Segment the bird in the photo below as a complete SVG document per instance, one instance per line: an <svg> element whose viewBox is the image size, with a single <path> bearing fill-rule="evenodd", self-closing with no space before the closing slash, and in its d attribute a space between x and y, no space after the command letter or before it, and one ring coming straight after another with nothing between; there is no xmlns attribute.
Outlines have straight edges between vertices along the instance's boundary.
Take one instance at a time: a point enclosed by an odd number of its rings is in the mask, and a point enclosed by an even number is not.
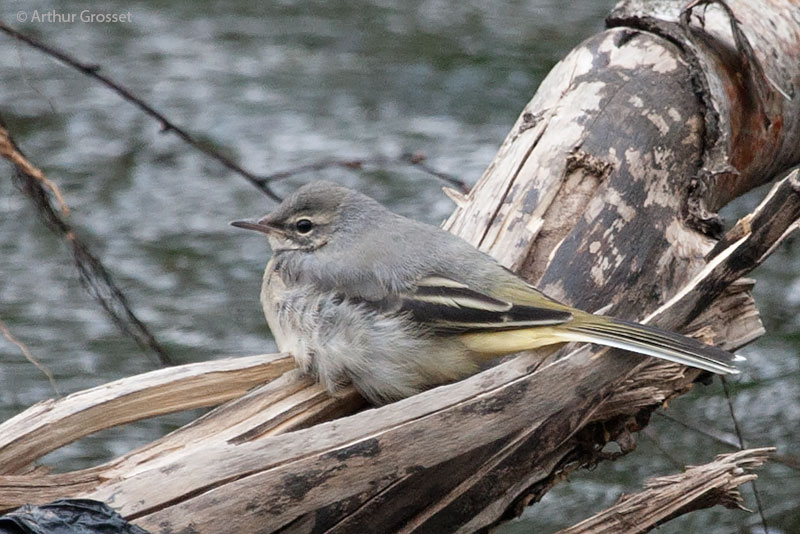
<svg viewBox="0 0 800 534"><path fill-rule="evenodd" d="M739 373L733 362L744 358L688 337L651 326L582 311L555 300L461 238L442 229L394 213L375 200L355 190L327 181L312 181L285 198L275 210L258 219L231 221L233 226L266 234L272 253L262 279L260 300L267 322L280 351L292 354L299 367L336 396L351 384L372 404L380 405L408 397L434 386L466 378L498 357L540 347L571 342L586 342L623 349L723 375Z"/></svg>

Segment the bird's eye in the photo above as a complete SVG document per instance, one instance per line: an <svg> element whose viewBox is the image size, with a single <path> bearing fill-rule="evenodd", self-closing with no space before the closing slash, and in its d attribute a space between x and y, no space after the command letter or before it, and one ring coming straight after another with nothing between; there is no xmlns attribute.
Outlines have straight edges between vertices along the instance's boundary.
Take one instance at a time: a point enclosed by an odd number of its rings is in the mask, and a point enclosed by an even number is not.
<svg viewBox="0 0 800 534"><path fill-rule="evenodd" d="M302 234L305 234L311 231L313 227L313 223L308 219L303 218L296 221L295 226L297 231Z"/></svg>

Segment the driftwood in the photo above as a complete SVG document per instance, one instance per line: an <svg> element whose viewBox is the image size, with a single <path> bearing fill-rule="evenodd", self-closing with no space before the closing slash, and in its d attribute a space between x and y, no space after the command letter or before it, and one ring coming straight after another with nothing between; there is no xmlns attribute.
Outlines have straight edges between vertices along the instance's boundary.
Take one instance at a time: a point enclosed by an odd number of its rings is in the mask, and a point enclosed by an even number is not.
<svg viewBox="0 0 800 534"><path fill-rule="evenodd" d="M124 379L73 394L58 400L49 400L38 404L4 423L0 437L0 474L16 473L47 453L84 436L103 429L163 414L215 405L240 397L255 386L273 380L294 367L292 357L277 355L255 356L185 365ZM52 425L58 426L58 432L53 432Z"/></svg>
<svg viewBox="0 0 800 534"><path fill-rule="evenodd" d="M734 25L725 10L714 4L705 11L703 28L693 16L680 23L677 10L656 13L631 1L623 4L608 18L612 28L586 41L555 67L519 118L485 175L469 195L449 192L460 205L445 226L499 259L557 298L577 306L681 330L733 350L763 333L745 276L797 227L800 214L800 182L797 170L776 185L757 210L724 235L716 211L729 200L800 163L800 98L792 98L800 79L800 30L784 17L792 3L776 0L758 5L744 0L729 3L742 26ZM25 413L0 427L0 437L13 425L15 439L0 443L4 458L24 457L0 476L0 508L76 495L104 500L151 532L472 532L494 524L539 498L568 471L604 458L603 444L615 439L626 453L653 408L693 387L699 372L621 352L568 346L551 355L525 354L471 378L384 407L321 423L362 407L356 394L333 400L292 371L155 442L104 465L78 472L51 475L30 467L36 453L31 440L59 445L82 434L76 426L51 417L48 428L24 428ZM162 388L159 396L131 403L113 421L131 420L136 411L174 396ZM80 413L67 398L52 405L68 414Z"/></svg>
<svg viewBox="0 0 800 534"><path fill-rule="evenodd" d="M746 482L754 480L757 476L747 471L763 464L773 449L753 449L719 456L711 463L700 466L694 466L679 474L645 481L645 491L632 495L623 495L614 506L572 527L560 531L556 534L638 534L649 531L672 518L697 510L720 504L730 508L746 509L737 487Z"/></svg>

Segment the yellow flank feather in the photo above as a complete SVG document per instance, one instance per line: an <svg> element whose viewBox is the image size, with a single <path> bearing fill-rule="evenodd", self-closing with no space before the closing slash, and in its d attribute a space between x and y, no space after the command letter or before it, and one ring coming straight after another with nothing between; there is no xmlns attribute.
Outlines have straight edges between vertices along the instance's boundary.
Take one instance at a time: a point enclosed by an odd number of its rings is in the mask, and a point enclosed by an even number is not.
<svg viewBox="0 0 800 534"><path fill-rule="evenodd" d="M555 327L545 326L536 326L528 328L466 334L459 336L459 340L467 349L488 359L503 355L576 340L570 339L568 333Z"/></svg>

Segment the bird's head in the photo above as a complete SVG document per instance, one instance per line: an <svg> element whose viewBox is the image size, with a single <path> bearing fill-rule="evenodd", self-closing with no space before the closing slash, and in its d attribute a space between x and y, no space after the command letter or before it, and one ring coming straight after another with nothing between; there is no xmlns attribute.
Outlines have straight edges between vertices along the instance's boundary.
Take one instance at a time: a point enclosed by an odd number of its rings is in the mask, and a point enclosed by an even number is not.
<svg viewBox="0 0 800 534"><path fill-rule="evenodd" d="M317 181L305 185L289 196L272 212L257 220L244 220L234 221L229 224L236 227L258 231L267 235L273 251L277 252L291 250L313 251L342 238L352 229L351 223L378 204L371 199L352 190L334 183L325 181Z"/></svg>

